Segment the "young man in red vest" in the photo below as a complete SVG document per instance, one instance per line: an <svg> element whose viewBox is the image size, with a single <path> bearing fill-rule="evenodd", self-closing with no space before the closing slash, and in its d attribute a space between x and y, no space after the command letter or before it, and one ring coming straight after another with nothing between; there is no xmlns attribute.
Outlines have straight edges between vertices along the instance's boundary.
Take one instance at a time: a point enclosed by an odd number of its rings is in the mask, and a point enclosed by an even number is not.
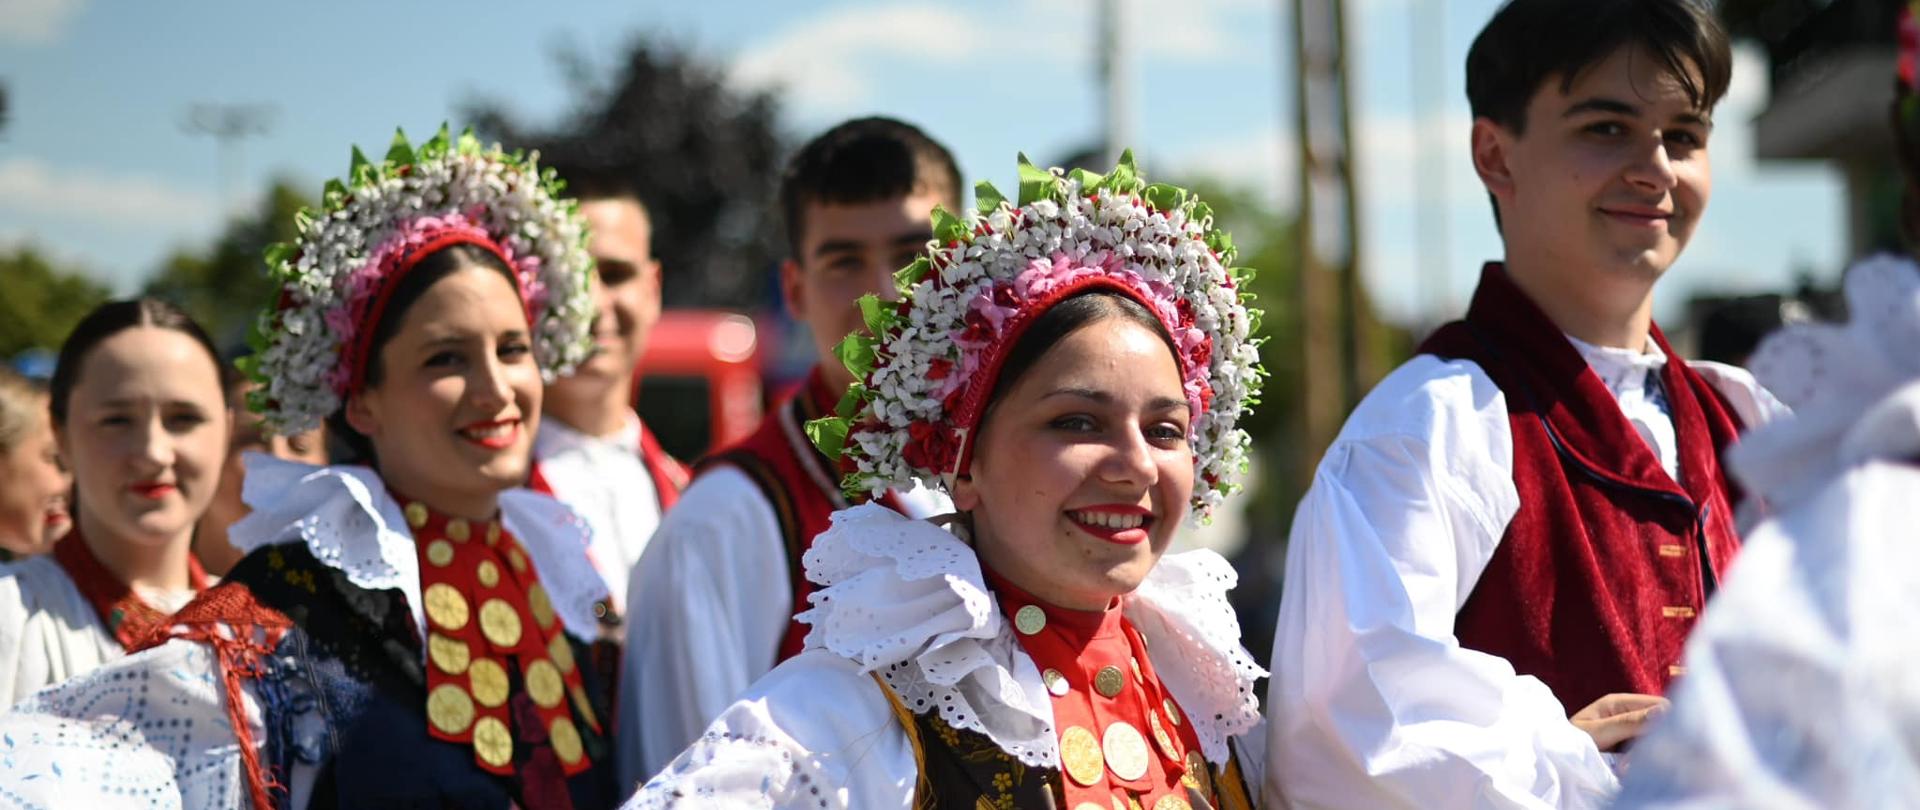
<svg viewBox="0 0 1920 810"><path fill-rule="evenodd" d="M1743 371L1679 360L1651 318L1654 288L1692 235L1709 198L1711 113L1730 79L1729 42L1708 8L1689 0L1510 0L1479 35L1466 61L1474 165L1493 199L1506 261L1487 264L1465 318L1442 328L1359 405L1326 455L1295 517L1274 651L1267 788L1296 807L1439 808L1591 807L1617 791L1614 757L1665 704L1659 695L1680 671L1681 645L1740 544L1732 517L1740 496L1720 461L1736 434L1779 408Z"/></svg>
<svg viewBox="0 0 1920 810"><path fill-rule="evenodd" d="M547 387L545 417L535 441L530 487L557 497L578 512L594 531L589 556L608 588L611 597L601 618L610 628L618 623L632 568L689 478L686 467L666 453L630 405L637 367L649 333L661 313L660 266L651 253L651 219L638 197L626 188L596 181L581 172L572 172L568 192L577 196L581 213L591 231L589 250L596 262L598 282L595 292L594 355L572 374Z"/></svg>
<svg viewBox="0 0 1920 810"><path fill-rule="evenodd" d="M704 461L678 507L669 515L633 577L621 695L619 756L627 783L643 781L681 752L748 685L800 649L807 628L793 622L812 586L802 574L801 556L835 510L849 505L839 492L839 470L813 447L803 431L806 421L830 413L853 379L832 351L847 333L864 328L856 301L866 293L895 297L892 274L925 250L935 204L959 211L960 178L957 166L945 148L911 125L880 117L845 122L812 140L790 161L780 196L792 253L779 270L787 309L811 329L817 364L800 390L774 407L754 435ZM915 518L951 511L950 505L927 491L888 494L882 501Z"/></svg>

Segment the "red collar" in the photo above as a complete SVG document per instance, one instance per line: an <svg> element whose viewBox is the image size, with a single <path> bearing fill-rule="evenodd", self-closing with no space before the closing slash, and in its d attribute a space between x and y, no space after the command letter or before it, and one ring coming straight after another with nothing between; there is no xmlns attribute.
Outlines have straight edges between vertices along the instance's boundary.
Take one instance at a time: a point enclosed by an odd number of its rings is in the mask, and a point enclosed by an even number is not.
<svg viewBox="0 0 1920 810"><path fill-rule="evenodd" d="M166 626L171 615L148 604L122 580L97 559L83 537L76 521L68 535L55 545L53 555L123 649L131 651L151 634ZM196 593L207 588L207 577L199 561L189 553L188 558L189 584Z"/></svg>
<svg viewBox="0 0 1920 810"><path fill-rule="evenodd" d="M576 719L597 731L602 728L588 702L571 644L527 554L499 521L475 522L448 517L396 494L413 534L419 559L422 602L427 624L427 731L436 739L472 746L477 765L493 774L512 775L528 761L515 762L515 749L531 749L536 760L551 753L568 777L589 769Z"/></svg>
<svg viewBox="0 0 1920 810"><path fill-rule="evenodd" d="M1039 600L983 565L983 573L1016 631L1014 635L1041 672L1052 701L1067 806L1155 806L1169 796L1185 801L1189 786L1212 799L1211 781L1191 725L1155 673L1144 639L1125 617L1118 600L1102 611L1072 611Z"/></svg>

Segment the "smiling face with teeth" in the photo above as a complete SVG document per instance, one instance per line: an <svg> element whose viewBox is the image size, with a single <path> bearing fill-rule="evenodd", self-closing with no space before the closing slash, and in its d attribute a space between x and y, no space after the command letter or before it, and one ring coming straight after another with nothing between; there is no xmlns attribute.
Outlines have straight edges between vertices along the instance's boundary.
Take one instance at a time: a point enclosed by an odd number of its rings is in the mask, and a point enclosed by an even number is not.
<svg viewBox="0 0 1920 810"><path fill-rule="evenodd" d="M1177 365L1166 339L1133 318L1112 312L1074 330L1053 344L993 402L981 427L969 474L956 480L953 490L955 505L971 515L975 548L984 564L1019 587L1061 608L1097 611L1137 587L1165 551L1176 526L1185 517L1194 484L1193 456L1188 440L1190 417Z"/></svg>
<svg viewBox="0 0 1920 810"><path fill-rule="evenodd" d="M526 477L533 432L538 425L543 391L541 376L532 355L528 321L514 285L497 269L466 264L434 281L401 313L388 315L402 319L389 341L379 347L381 378L347 400L347 422L371 443L382 479L395 490L452 516L483 520L493 517L499 492L520 484Z"/></svg>

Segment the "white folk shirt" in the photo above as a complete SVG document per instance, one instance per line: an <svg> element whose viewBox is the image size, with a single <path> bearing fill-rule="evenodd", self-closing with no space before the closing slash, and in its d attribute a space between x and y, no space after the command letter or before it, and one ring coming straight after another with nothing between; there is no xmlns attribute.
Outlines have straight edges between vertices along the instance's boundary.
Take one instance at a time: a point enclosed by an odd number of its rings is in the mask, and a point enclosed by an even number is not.
<svg viewBox="0 0 1920 810"><path fill-rule="evenodd" d="M12 705L41 688L84 674L125 655L120 644L63 568L51 555L42 555L0 566L0 703L0 709ZM77 537L67 542L81 542Z"/></svg>
<svg viewBox="0 0 1920 810"><path fill-rule="evenodd" d="M620 430L608 436L589 436L551 418L544 420L534 442L534 456L555 496L581 516L592 530L591 557L616 607L625 608L630 572L661 522L660 498L651 472L646 466L640 452L641 422L630 410Z"/></svg>
<svg viewBox="0 0 1920 810"><path fill-rule="evenodd" d="M785 542L771 503L747 474L724 464L701 473L681 495L631 574L621 681L617 749L621 782L634 785L652 776L689 745L754 682L774 668L780 642L788 630L794 606ZM933 491L918 489L898 496L912 517L922 518L953 511L949 500Z"/></svg>
<svg viewBox="0 0 1920 810"><path fill-rule="evenodd" d="M1421 355L1396 369L1362 401L1327 451L1294 517L1274 649L1265 798L1268 807L1377 809L1582 808L1602 805L1618 788L1609 761L1568 718L1569 712L1538 679L1517 674L1503 658L1460 647L1453 622L1521 506L1512 473L1513 440L1504 395L1477 363ZM1672 474L1678 467L1673 427L1647 375L1667 360L1585 347L1582 352ZM1707 362L1692 366L1723 394L1746 425L1757 425L1783 409L1742 370Z"/></svg>

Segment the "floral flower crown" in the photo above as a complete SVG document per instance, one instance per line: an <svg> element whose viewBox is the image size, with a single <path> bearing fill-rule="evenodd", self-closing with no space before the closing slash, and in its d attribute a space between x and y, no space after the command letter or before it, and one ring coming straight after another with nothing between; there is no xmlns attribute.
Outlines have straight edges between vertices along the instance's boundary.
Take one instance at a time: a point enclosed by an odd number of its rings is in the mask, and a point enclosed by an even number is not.
<svg viewBox="0 0 1920 810"><path fill-rule="evenodd" d="M1198 480L1192 500L1193 520L1204 522L1244 469L1249 438L1236 424L1256 398L1264 375L1255 338L1260 312L1248 308L1244 286L1254 271L1230 267L1235 254L1229 235L1215 228L1210 207L1181 188L1144 182L1127 152L1112 173L1042 171L1020 156L1020 190L1017 205L983 181L975 190L981 209L962 219L936 208L929 253L895 275L903 300L891 305L869 295L859 302L868 333L854 333L836 351L856 379L834 416L809 423L809 434L824 453L841 459L844 489L852 496L908 486L916 480L948 488L970 461L974 437L1006 354L1033 321L1057 303L1082 292L1105 290L1135 299L1159 320L1172 338L1191 410L1190 436Z"/></svg>
<svg viewBox="0 0 1920 810"><path fill-rule="evenodd" d="M278 290L277 302L257 319L249 341L255 352L241 366L260 385L249 396L249 404L276 433L291 434L313 429L363 385L371 333L396 282L421 259L453 244L470 244L495 254L511 269L532 329L534 355L548 381L567 373L590 353L592 259L586 250L586 229L573 201L560 196L562 185L551 170L539 171L536 156L482 146L470 131L453 140L444 125L433 139L413 147L399 131L383 161L371 162L355 147L348 177L327 181L319 209L303 209L296 217L297 240L271 246L264 256Z"/></svg>

